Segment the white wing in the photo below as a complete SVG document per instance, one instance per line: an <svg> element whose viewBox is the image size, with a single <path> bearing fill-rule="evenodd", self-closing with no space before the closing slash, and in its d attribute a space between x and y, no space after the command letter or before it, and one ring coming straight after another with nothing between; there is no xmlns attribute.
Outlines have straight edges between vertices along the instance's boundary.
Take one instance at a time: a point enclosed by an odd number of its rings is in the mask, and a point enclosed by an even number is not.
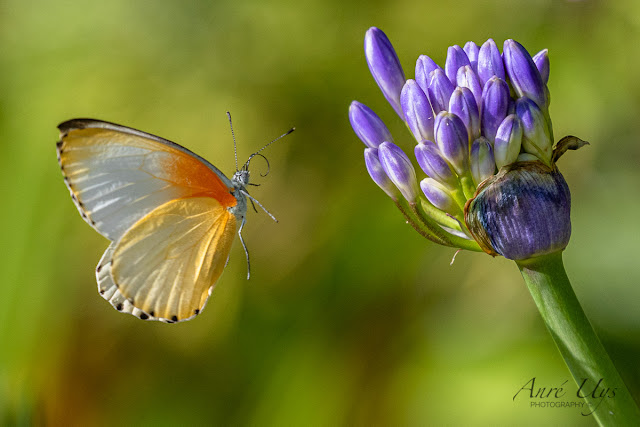
<svg viewBox="0 0 640 427"><path fill-rule="evenodd" d="M132 129L110 123L86 119L77 119L60 124L61 138L57 146L59 163L72 197L84 219L99 232L112 241L116 241L135 223L158 206L175 199L204 195L215 198L226 207L236 206L237 201L231 192L232 183L218 170L203 159L183 147L164 139Z"/></svg>

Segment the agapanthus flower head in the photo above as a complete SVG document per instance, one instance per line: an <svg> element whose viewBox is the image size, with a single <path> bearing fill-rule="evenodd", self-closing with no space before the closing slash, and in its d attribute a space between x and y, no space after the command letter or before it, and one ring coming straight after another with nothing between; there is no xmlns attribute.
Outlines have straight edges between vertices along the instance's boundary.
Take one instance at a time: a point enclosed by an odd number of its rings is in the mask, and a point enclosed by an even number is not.
<svg viewBox="0 0 640 427"><path fill-rule="evenodd" d="M363 104L354 100L349 110L350 121L358 137L366 144L365 163L372 178L397 204L410 224L424 236L440 244L501 255L513 259L521 259L563 249L568 242L570 231L569 211L570 199L567 186L555 163L565 150L578 148L585 143L574 137L566 137L553 148L553 132L549 112L549 52L545 48L532 57L521 44L513 40L505 40L502 54L492 38L479 45L473 42L449 47L444 66L439 65L427 55L420 55L416 61L415 79L406 79L397 55L389 40L381 30L371 27L365 35L365 56L372 75L389 102L408 127L415 141L415 157L426 177L418 175L409 158L393 140L382 120ZM411 210L403 208L405 200Z"/></svg>

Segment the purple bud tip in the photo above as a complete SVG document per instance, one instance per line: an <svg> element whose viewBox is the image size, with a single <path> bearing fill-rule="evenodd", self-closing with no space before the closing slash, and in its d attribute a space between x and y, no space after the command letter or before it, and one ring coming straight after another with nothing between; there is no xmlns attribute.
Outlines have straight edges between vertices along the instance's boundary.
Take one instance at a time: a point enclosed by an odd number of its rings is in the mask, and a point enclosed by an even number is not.
<svg viewBox="0 0 640 427"><path fill-rule="evenodd" d="M435 144L430 141L421 141L415 148L415 157L422 170L430 177L436 180L450 189L455 189L459 187L459 182L451 167Z"/></svg>
<svg viewBox="0 0 640 427"><path fill-rule="evenodd" d="M379 146L378 153L380 162L386 174L408 202L415 203L417 196L417 180L415 170L408 157L398 146L390 142L384 142Z"/></svg>
<svg viewBox="0 0 640 427"><path fill-rule="evenodd" d="M380 162L379 157L378 149L374 148L367 148L364 150L365 164L366 168L374 182L390 197L395 201L397 201L400 195L399 191L386 174Z"/></svg>
<svg viewBox="0 0 640 427"><path fill-rule="evenodd" d="M552 143L545 116L536 103L528 98L521 98L516 101L515 108L516 114L520 120L523 128L522 147L524 151L536 156L546 164L550 164L552 153Z"/></svg>
<svg viewBox="0 0 640 427"><path fill-rule="evenodd" d="M424 139L433 140L433 131L434 117L430 102L425 94L415 80L409 79L405 84L401 94L401 106L408 125L416 140L420 141Z"/></svg>
<svg viewBox="0 0 640 427"><path fill-rule="evenodd" d="M493 39L488 39L482 46L479 51L478 58L478 74L481 84L485 85L488 80L495 76L503 80L506 78L505 73L502 56L501 55L496 44Z"/></svg>
<svg viewBox="0 0 640 427"><path fill-rule="evenodd" d="M509 87L507 83L498 77L494 76L485 85L483 91L483 102L481 110L482 114L481 120L482 134L493 143L498 128L508 113L510 100Z"/></svg>
<svg viewBox="0 0 640 427"><path fill-rule="evenodd" d="M401 118L403 118L402 111L400 105L400 94L405 81L405 76L398 57L391 43L383 31L375 27L371 27L366 33L364 46L366 60L372 75L386 98Z"/></svg>
<svg viewBox="0 0 640 427"><path fill-rule="evenodd" d="M511 114L502 122L497 131L494 144L494 150L495 162L498 169L517 161L521 146L523 131L521 122L515 114Z"/></svg>
<svg viewBox="0 0 640 427"><path fill-rule="evenodd" d="M428 90L428 96L435 114L448 108L450 98L455 88L455 86L441 69L435 69L430 75L430 80Z"/></svg>
<svg viewBox="0 0 640 427"><path fill-rule="evenodd" d="M533 60L526 49L519 43L511 39L505 41L504 46L504 61L506 70L511 83L519 97L527 97L533 100L542 109L548 108L548 103L545 85L541 75Z"/></svg>
<svg viewBox="0 0 640 427"><path fill-rule="evenodd" d="M483 88L477 75L470 66L465 66L458 69L457 82L457 86L467 88L472 92L478 109L479 111L481 106L482 100L482 92Z"/></svg>
<svg viewBox="0 0 640 427"><path fill-rule="evenodd" d="M471 41L468 41L463 48L471 64L472 69L477 73L477 67L479 52L479 48L477 44Z"/></svg>
<svg viewBox="0 0 640 427"><path fill-rule="evenodd" d="M430 80L430 74L436 69L443 69L437 64L431 58L426 55L420 55L416 62L415 75L415 79L425 94L428 93L428 88Z"/></svg>
<svg viewBox="0 0 640 427"><path fill-rule="evenodd" d="M465 87L457 87L454 91L451 97L448 110L462 119L468 132L470 142L480 136L480 116L473 92Z"/></svg>
<svg viewBox="0 0 640 427"><path fill-rule="evenodd" d="M472 176L477 185L484 181L486 179L494 174L496 166L492 147L489 141L485 137L480 137L473 142L470 153L470 165Z"/></svg>
<svg viewBox="0 0 640 427"><path fill-rule="evenodd" d="M445 159L450 163L459 175L464 175L468 166L469 142L467 131L464 122L456 115L446 111L441 111L436 118L434 128L435 137L437 145Z"/></svg>
<svg viewBox="0 0 640 427"><path fill-rule="evenodd" d="M548 49L544 49L539 52L532 58L540 74L544 84L548 83L550 71L550 65L548 53Z"/></svg>
<svg viewBox="0 0 640 427"><path fill-rule="evenodd" d="M445 66L445 72L451 83L455 85L459 67L470 66L471 64L467 55L461 47L457 45L455 45L448 48L448 51Z"/></svg>
<svg viewBox="0 0 640 427"><path fill-rule="evenodd" d="M426 178L420 182L420 186L427 200L437 208L454 215L460 212L460 209L451 195L448 190L437 181L431 178Z"/></svg>
<svg viewBox="0 0 640 427"><path fill-rule="evenodd" d="M382 142L387 141L394 142L391 134L381 119L367 106L357 101L353 101L349 108L349 119L352 127L356 134L368 147L377 148Z"/></svg>

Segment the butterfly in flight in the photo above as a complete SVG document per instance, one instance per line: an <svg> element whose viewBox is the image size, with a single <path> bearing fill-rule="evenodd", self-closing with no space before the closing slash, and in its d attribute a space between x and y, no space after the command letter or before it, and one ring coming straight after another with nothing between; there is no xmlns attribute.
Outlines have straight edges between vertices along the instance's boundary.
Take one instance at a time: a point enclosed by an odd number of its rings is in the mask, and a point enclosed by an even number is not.
<svg viewBox="0 0 640 427"><path fill-rule="evenodd" d="M74 119L59 124L60 139L57 145L58 159L65 183L83 219L111 242L98 264L96 271L99 293L119 311L129 313L145 320L157 320L172 323L191 319L202 311L227 262L236 230L247 256L248 278L250 274L249 255L241 233L246 220L247 200L257 203L271 218L276 219L247 192L250 174L248 169L251 159L269 145L292 132L294 128L269 143L255 153L238 169L236 144L233 136L236 162L236 171L231 179L206 160L178 144L138 130L103 121L88 119Z"/></svg>

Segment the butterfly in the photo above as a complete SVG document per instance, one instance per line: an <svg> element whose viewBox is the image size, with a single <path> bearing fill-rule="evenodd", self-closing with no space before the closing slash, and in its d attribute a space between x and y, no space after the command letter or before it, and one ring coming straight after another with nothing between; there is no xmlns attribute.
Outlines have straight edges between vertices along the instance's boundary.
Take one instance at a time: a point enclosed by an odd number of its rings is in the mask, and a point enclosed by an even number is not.
<svg viewBox="0 0 640 427"><path fill-rule="evenodd" d="M254 156L264 157L260 152L269 145L292 132L293 128L252 154L242 167L238 169L236 143L233 135L236 164L236 171L230 180L208 161L174 142L137 130L105 121L90 119L74 119L59 124L60 139L57 143L57 154L64 181L82 218L111 242L95 269L99 293L116 309L144 320L157 320L173 323L191 319L202 311L228 260L231 246L236 232L246 253L249 279L250 272L249 255L241 233L246 221L247 200L257 203L271 218L276 219L246 191L249 181L249 163Z"/></svg>

